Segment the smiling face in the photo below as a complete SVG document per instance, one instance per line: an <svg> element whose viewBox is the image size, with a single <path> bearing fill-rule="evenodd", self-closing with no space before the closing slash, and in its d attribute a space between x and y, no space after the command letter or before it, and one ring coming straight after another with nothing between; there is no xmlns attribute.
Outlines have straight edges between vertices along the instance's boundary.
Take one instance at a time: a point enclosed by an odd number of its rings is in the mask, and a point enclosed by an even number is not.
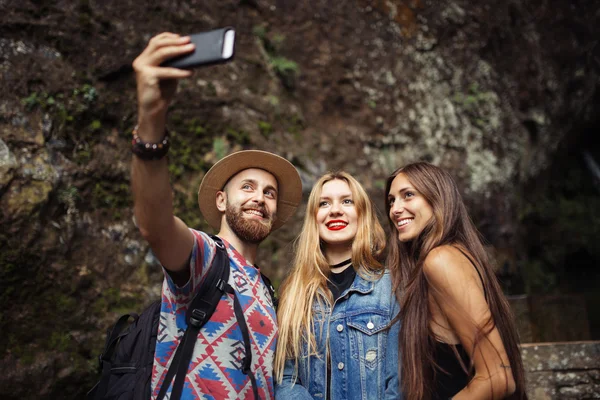
<svg viewBox="0 0 600 400"><path fill-rule="evenodd" d="M320 238L324 244L324 249L326 253L328 247L337 246L349 246L350 248L358 230L358 214L354 203L353 196L348 183L343 180L335 179L325 183L322 188L317 211L316 218Z"/></svg>
<svg viewBox="0 0 600 400"><path fill-rule="evenodd" d="M433 210L430 204L421 193L417 191L404 174L400 173L393 180L388 194L389 216L398 232L398 239L402 242L407 242L416 238L423 230L433 216Z"/></svg>
<svg viewBox="0 0 600 400"><path fill-rule="evenodd" d="M246 169L231 178L225 187L223 192L226 196L218 195L218 207L225 212L226 221L230 228L241 240L251 243L259 243L267 237L271 230L277 212L277 182L273 175L261 169ZM222 201L219 205L219 196Z"/></svg>

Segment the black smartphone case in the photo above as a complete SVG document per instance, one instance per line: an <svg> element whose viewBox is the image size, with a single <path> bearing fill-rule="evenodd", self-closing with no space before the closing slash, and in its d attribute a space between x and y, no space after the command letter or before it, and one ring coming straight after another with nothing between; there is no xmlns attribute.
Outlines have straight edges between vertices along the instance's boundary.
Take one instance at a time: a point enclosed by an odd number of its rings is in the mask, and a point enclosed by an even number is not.
<svg viewBox="0 0 600 400"><path fill-rule="evenodd" d="M230 61L235 53L235 43L233 52L230 58L223 58L222 54L224 42L225 34L228 30L234 30L230 27L204 32L189 35L191 39L191 42L195 44L195 49L193 53L188 54L171 59L166 61L161 64L162 66L173 67L184 69L190 69L201 66L217 64Z"/></svg>

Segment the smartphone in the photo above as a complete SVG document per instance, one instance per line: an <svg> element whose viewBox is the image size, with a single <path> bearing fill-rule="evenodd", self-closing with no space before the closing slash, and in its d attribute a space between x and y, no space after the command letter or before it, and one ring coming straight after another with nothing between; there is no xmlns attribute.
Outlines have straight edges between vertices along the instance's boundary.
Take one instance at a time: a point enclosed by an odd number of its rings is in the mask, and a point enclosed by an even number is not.
<svg viewBox="0 0 600 400"><path fill-rule="evenodd" d="M191 39L191 42L195 44L195 50L191 53L180 56L167 60L160 65L163 66L185 69L191 69L203 66L228 62L233 59L235 47L235 30L229 27L189 35Z"/></svg>

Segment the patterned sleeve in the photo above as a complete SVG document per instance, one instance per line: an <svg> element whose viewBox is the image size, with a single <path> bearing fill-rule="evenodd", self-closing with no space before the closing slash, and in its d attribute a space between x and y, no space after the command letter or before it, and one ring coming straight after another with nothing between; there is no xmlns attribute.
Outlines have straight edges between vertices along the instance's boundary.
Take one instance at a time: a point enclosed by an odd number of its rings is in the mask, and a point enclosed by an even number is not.
<svg viewBox="0 0 600 400"><path fill-rule="evenodd" d="M172 279L169 273L163 268L169 289L174 294L178 296L188 296L197 290L206 274L210 266L215 255L216 245L214 241L209 235L204 232L189 228L194 237L194 243L189 262L190 274L190 279L184 286L177 286Z"/></svg>

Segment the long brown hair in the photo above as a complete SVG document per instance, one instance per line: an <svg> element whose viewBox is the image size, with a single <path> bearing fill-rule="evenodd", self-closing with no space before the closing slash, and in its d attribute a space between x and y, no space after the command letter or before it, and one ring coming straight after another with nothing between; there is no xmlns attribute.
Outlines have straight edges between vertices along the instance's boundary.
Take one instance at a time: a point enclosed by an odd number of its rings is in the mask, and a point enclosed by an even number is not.
<svg viewBox="0 0 600 400"><path fill-rule="evenodd" d="M352 244L352 265L362 277L374 280L382 276L383 268L382 260L385 247L385 236L384 231L377 218L373 205L366 192L357 180L348 173L341 171L327 173L316 182L309 197L302 230L296 242L295 255L291 272L280 288L281 295L277 313L279 325L279 335L274 363L275 378L278 383L282 381L285 361L289 359L294 360L296 375L298 370L298 361L301 357L315 355L317 347L313 325L313 304L317 303L333 305L334 300L327 286L330 268L320 243L318 227L316 216L323 187L328 181L339 180L346 182L349 186L358 216L358 229ZM306 344L307 354L302 353L304 344Z"/></svg>
<svg viewBox="0 0 600 400"><path fill-rule="evenodd" d="M461 249L468 255L481 277L491 317L483 327L479 327L474 346L496 327L504 345L510 364L516 389L510 398L519 399L526 398L524 372L518 342L518 337L511 310L494 273L483 245L483 240L469 216L457 186L451 175L442 169L426 162L417 162L398 169L387 179L385 196L388 219L392 233L397 231L389 216L391 205L387 198L393 181L397 175L404 174L417 191L427 200L433 211L432 217L418 237L408 242L400 242L395 234L390 235L388 243L388 265L391 271L397 296L401 306L400 318L402 322L399 340L402 370L402 389L407 399L430 399L437 369L434 357L435 336L430 329L431 313L429 306L429 287L422 265L430 251L439 246L448 245Z"/></svg>

